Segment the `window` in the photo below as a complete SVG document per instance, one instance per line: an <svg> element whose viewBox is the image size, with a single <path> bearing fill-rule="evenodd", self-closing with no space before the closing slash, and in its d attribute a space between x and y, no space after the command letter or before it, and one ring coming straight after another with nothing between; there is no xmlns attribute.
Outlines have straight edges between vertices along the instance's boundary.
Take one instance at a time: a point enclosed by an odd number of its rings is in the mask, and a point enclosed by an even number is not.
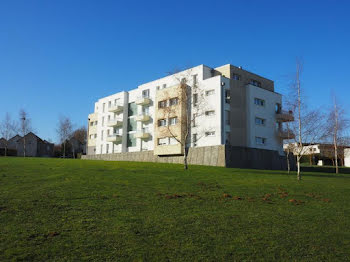
<svg viewBox="0 0 350 262"><path fill-rule="evenodd" d="M108 115L108 121L110 121L110 115Z"/></svg>
<svg viewBox="0 0 350 262"><path fill-rule="evenodd" d="M105 111L105 103L103 103L103 114Z"/></svg>
<svg viewBox="0 0 350 262"><path fill-rule="evenodd" d="M197 113L194 113L193 115L193 119L192 124L193 122L193 127L196 127L196 121Z"/></svg>
<svg viewBox="0 0 350 262"><path fill-rule="evenodd" d="M162 100L164 101L160 101L158 104L158 107L161 108L165 108L166 106L166 100Z"/></svg>
<svg viewBox="0 0 350 262"><path fill-rule="evenodd" d="M256 137L255 140L256 140L256 144L259 145L265 145L266 143L266 138L258 137Z"/></svg>
<svg viewBox="0 0 350 262"><path fill-rule="evenodd" d="M158 145L167 145L168 143L168 138L159 138L158 141Z"/></svg>
<svg viewBox="0 0 350 262"><path fill-rule="evenodd" d="M166 126L167 124L167 123L166 119L160 119L162 120L158 120L158 124L159 128L161 126Z"/></svg>
<svg viewBox="0 0 350 262"><path fill-rule="evenodd" d="M130 147L135 147L136 145L136 139L134 135L132 134L128 134L127 139L127 146Z"/></svg>
<svg viewBox="0 0 350 262"><path fill-rule="evenodd" d="M102 117L102 126L104 126L104 117Z"/></svg>
<svg viewBox="0 0 350 262"><path fill-rule="evenodd" d="M233 73L232 78L232 79L237 80L241 80L241 76L237 74Z"/></svg>
<svg viewBox="0 0 350 262"><path fill-rule="evenodd" d="M94 122L90 122L90 126L93 126Z"/></svg>
<svg viewBox="0 0 350 262"><path fill-rule="evenodd" d="M215 90L210 90L206 91L206 96L213 95L215 92Z"/></svg>
<svg viewBox="0 0 350 262"><path fill-rule="evenodd" d="M213 110L209 111L206 111L205 114L207 116L214 116L215 115L215 111Z"/></svg>
<svg viewBox="0 0 350 262"><path fill-rule="evenodd" d="M133 103L129 103L128 106L128 113L129 117L132 116L137 115L137 106L135 102L131 102Z"/></svg>
<svg viewBox="0 0 350 262"><path fill-rule="evenodd" d="M109 153L109 144L106 144L106 153Z"/></svg>
<svg viewBox="0 0 350 262"><path fill-rule="evenodd" d="M143 107L142 110L142 114L147 115L149 114L149 107Z"/></svg>
<svg viewBox="0 0 350 262"><path fill-rule="evenodd" d="M160 88L160 86L156 86L156 90L159 90Z"/></svg>
<svg viewBox="0 0 350 262"><path fill-rule="evenodd" d="M97 138L97 134L96 135L95 133L94 138Z"/></svg>
<svg viewBox="0 0 350 262"><path fill-rule="evenodd" d="M148 98L149 96L149 89L145 89L147 90L143 90L142 93L142 97L144 98Z"/></svg>
<svg viewBox="0 0 350 262"><path fill-rule="evenodd" d="M95 121L95 125L99 124L98 123L98 121Z"/></svg>
<svg viewBox="0 0 350 262"><path fill-rule="evenodd" d="M170 145L174 145L178 144L178 142L174 137L170 137L169 139L169 143Z"/></svg>
<svg viewBox="0 0 350 262"><path fill-rule="evenodd" d="M230 125L230 111L226 110L225 111L225 121L226 125Z"/></svg>
<svg viewBox="0 0 350 262"><path fill-rule="evenodd" d="M209 132L205 132L205 136L215 136L215 131L207 131Z"/></svg>
<svg viewBox="0 0 350 262"><path fill-rule="evenodd" d="M277 113L281 113L282 110L281 105L282 104L276 103L275 108L275 112Z"/></svg>
<svg viewBox="0 0 350 262"><path fill-rule="evenodd" d="M197 106L198 102L198 95L199 94L195 93L193 95L193 105L196 106Z"/></svg>
<svg viewBox="0 0 350 262"><path fill-rule="evenodd" d="M136 131L137 129L137 123L135 119L136 118L128 118L128 127L127 125L128 131Z"/></svg>
<svg viewBox="0 0 350 262"><path fill-rule="evenodd" d="M260 117L256 117L255 120L255 124L258 125L265 125L265 119L259 118Z"/></svg>
<svg viewBox="0 0 350 262"><path fill-rule="evenodd" d="M226 89L225 90L225 103L231 104L230 103L230 90Z"/></svg>
<svg viewBox="0 0 350 262"><path fill-rule="evenodd" d="M100 148L100 154L102 154L103 150L103 145L101 145Z"/></svg>
<svg viewBox="0 0 350 262"><path fill-rule="evenodd" d="M174 117L169 119L169 124L172 125L176 125L178 121L177 117Z"/></svg>
<svg viewBox="0 0 350 262"><path fill-rule="evenodd" d="M258 87L261 87L261 83L260 82L253 79L251 79L250 82L250 84Z"/></svg>
<svg viewBox="0 0 350 262"><path fill-rule="evenodd" d="M108 102L108 106L110 109L111 105L111 101Z"/></svg>
<svg viewBox="0 0 350 262"><path fill-rule="evenodd" d="M120 99L115 99L114 101L114 105L117 105L119 100Z"/></svg>
<svg viewBox="0 0 350 262"><path fill-rule="evenodd" d="M197 146L197 134L193 134L192 136L193 146Z"/></svg>
<svg viewBox="0 0 350 262"><path fill-rule="evenodd" d="M101 140L103 140L104 131L102 129L101 134Z"/></svg>
<svg viewBox="0 0 350 262"><path fill-rule="evenodd" d="M107 130L107 136L111 135L110 134L110 130Z"/></svg>
<svg viewBox="0 0 350 262"><path fill-rule="evenodd" d="M170 107L171 106L179 104L178 103L178 98L173 98L169 100Z"/></svg>
<svg viewBox="0 0 350 262"><path fill-rule="evenodd" d="M197 75L198 77L197 73L196 75L191 76L193 77L193 85L196 85L197 83Z"/></svg>
<svg viewBox="0 0 350 262"><path fill-rule="evenodd" d="M261 106L264 106L265 104L265 100L259 99L260 98L255 98L254 100L254 104Z"/></svg>
<svg viewBox="0 0 350 262"><path fill-rule="evenodd" d="M166 84L163 84L162 88L164 88L162 89L166 88Z"/></svg>

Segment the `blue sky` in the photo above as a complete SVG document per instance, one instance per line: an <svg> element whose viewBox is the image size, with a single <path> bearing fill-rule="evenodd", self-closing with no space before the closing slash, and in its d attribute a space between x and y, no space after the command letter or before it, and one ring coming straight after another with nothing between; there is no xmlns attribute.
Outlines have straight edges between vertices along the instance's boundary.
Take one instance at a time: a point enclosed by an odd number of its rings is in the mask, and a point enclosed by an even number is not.
<svg viewBox="0 0 350 262"><path fill-rule="evenodd" d="M5 1L0 1L0 120L8 112L16 119L20 108L26 109L31 117L33 126L38 135L45 139L57 140L56 129L58 120L61 115L69 116L78 128L87 123L87 115L93 111L94 102L99 98L121 91L135 88L140 84L159 78L175 68L182 68L204 64L214 67L230 63L274 80L277 93L285 91L295 68L295 58L301 56L304 63L302 82L308 100L313 107L330 106L332 90L337 94L341 103L348 108L350 104L350 15L350 1L344 1L105 1L64 1Z"/></svg>

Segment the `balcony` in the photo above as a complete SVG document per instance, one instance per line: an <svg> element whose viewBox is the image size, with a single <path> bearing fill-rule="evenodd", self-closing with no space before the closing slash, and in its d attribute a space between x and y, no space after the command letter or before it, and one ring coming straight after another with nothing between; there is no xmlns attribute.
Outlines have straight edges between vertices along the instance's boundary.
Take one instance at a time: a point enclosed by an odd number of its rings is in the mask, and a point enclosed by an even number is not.
<svg viewBox="0 0 350 262"><path fill-rule="evenodd" d="M284 140L289 139L293 139L295 138L295 134L291 131L287 132L289 131L283 129L279 129L278 131L277 129L277 135L279 138Z"/></svg>
<svg viewBox="0 0 350 262"><path fill-rule="evenodd" d="M120 104L116 104L111 106L108 108L109 113L110 112L114 112L115 113L123 111L123 106Z"/></svg>
<svg viewBox="0 0 350 262"><path fill-rule="evenodd" d="M149 97L145 96L141 97L138 97L136 100L136 104L139 105L146 105L150 104L151 100Z"/></svg>
<svg viewBox="0 0 350 262"><path fill-rule="evenodd" d="M107 123L108 128L109 127L122 126L123 122L121 119L111 119L113 120L109 120Z"/></svg>
<svg viewBox="0 0 350 262"><path fill-rule="evenodd" d="M107 138L107 142L120 143L122 140L122 136L119 134L111 134L113 135L108 135Z"/></svg>
<svg viewBox="0 0 350 262"><path fill-rule="evenodd" d="M140 114L136 116L136 121L138 121L145 122L150 120L150 118L149 114Z"/></svg>
<svg viewBox="0 0 350 262"><path fill-rule="evenodd" d="M137 131L135 135L135 138L148 139L150 137L150 133L149 133L148 129L144 128L145 129L139 130Z"/></svg>
<svg viewBox="0 0 350 262"><path fill-rule="evenodd" d="M280 111L276 112L276 120L280 122L290 122L294 121L294 119L293 112L291 111L278 110Z"/></svg>

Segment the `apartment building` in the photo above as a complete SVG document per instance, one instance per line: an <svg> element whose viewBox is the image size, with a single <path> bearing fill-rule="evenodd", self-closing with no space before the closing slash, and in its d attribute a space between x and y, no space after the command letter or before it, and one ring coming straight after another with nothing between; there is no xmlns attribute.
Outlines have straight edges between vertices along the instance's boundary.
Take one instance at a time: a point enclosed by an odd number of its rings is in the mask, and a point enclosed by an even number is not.
<svg viewBox="0 0 350 262"><path fill-rule="evenodd" d="M283 140L289 138L283 128L283 122L294 120L292 112L283 112L282 107L282 96L274 91L274 82L270 80L229 64L216 68L201 65L143 84L132 90L120 92L100 99L95 103L94 112L88 116L88 155L147 151L152 150L154 154L159 156L180 155L184 154L182 145L185 141L191 147L196 147L224 145L277 151L280 155L284 155L283 148Z"/></svg>

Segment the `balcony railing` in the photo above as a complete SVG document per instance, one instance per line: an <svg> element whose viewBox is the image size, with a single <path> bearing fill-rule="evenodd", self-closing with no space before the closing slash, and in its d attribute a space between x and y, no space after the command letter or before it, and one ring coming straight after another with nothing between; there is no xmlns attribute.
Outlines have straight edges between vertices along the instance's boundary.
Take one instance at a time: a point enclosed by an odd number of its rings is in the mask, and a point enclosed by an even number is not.
<svg viewBox="0 0 350 262"><path fill-rule="evenodd" d="M293 139L295 138L295 134L292 131L288 130L290 131L283 129L278 129L277 132L277 136L281 139L285 139L283 140L289 139Z"/></svg>
<svg viewBox="0 0 350 262"><path fill-rule="evenodd" d="M122 126L123 122L122 119L118 119L120 118L116 119L112 119L107 122L107 126L109 127L118 126Z"/></svg>
<svg viewBox="0 0 350 262"><path fill-rule="evenodd" d="M123 105L119 103L117 104L111 105L108 109L109 112L119 112L123 111Z"/></svg>
<svg viewBox="0 0 350 262"><path fill-rule="evenodd" d="M119 134L111 134L113 135L108 135L107 138L107 142L109 142L118 143L122 141L122 136Z"/></svg>
<svg viewBox="0 0 350 262"><path fill-rule="evenodd" d="M143 113L141 114L140 114L136 116L136 121L139 121L144 122L149 121L150 117L148 113Z"/></svg>
<svg viewBox="0 0 350 262"><path fill-rule="evenodd" d="M137 130L136 134L135 135L136 138L146 139L150 137L150 133L148 129L149 128L142 128L144 129Z"/></svg>
<svg viewBox="0 0 350 262"><path fill-rule="evenodd" d="M136 104L141 105L145 105L150 104L151 100L149 97L150 96L141 96L136 99Z"/></svg>
<svg viewBox="0 0 350 262"><path fill-rule="evenodd" d="M284 122L289 122L294 121L294 116L292 111L290 111L278 110L276 113L276 117L277 121Z"/></svg>

